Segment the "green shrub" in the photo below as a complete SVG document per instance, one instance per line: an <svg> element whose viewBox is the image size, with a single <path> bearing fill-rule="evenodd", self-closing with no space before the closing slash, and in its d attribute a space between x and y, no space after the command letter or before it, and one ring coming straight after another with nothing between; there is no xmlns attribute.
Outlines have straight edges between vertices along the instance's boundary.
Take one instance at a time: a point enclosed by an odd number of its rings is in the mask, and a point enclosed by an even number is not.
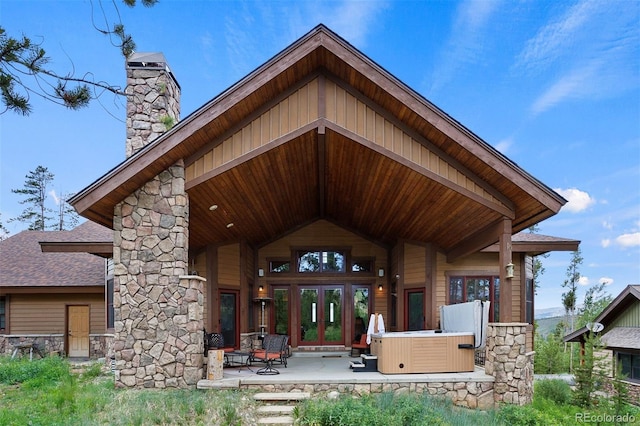
<svg viewBox="0 0 640 426"><path fill-rule="evenodd" d="M31 382L32 385L39 386L43 384L57 381L70 376L70 368L67 361L58 357L49 357L42 359L31 361L25 358L13 359L4 357L0 359L0 383L9 384L14 384Z"/></svg>
<svg viewBox="0 0 640 426"><path fill-rule="evenodd" d="M395 394L387 391L386 393L356 397L345 395L335 400L313 399L306 401L299 406L294 413L299 424L303 425L324 426L338 425L345 426L358 426L362 425L373 426L402 426L409 425L413 426L442 425L496 425L494 414L454 407L450 400L413 393L405 394Z"/></svg>
<svg viewBox="0 0 640 426"><path fill-rule="evenodd" d="M571 388L570 388L569 384L562 380L558 379L548 379L548 380L535 381L535 395L555 402L562 405L569 404L572 398Z"/></svg>

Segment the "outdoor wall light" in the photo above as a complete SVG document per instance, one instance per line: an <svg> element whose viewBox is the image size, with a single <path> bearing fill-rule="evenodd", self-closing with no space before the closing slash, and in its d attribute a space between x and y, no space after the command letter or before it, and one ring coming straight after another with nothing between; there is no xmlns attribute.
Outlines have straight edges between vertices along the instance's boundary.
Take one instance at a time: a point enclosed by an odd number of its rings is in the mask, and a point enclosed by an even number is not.
<svg viewBox="0 0 640 426"><path fill-rule="evenodd" d="M260 277L264 277L264 269L260 268L258 270L258 276Z"/></svg>
<svg viewBox="0 0 640 426"><path fill-rule="evenodd" d="M510 262L505 266L506 274L505 278L513 278L514 276L514 264Z"/></svg>
<svg viewBox="0 0 640 426"><path fill-rule="evenodd" d="M381 284L379 284L378 289L380 291L384 290L383 289L383 285Z"/></svg>
<svg viewBox="0 0 640 426"><path fill-rule="evenodd" d="M384 277L384 270L383 268L379 268L378 271L378 276L380 277Z"/></svg>
<svg viewBox="0 0 640 426"><path fill-rule="evenodd" d="M259 288L259 292L262 292L264 290L264 286L260 285Z"/></svg>

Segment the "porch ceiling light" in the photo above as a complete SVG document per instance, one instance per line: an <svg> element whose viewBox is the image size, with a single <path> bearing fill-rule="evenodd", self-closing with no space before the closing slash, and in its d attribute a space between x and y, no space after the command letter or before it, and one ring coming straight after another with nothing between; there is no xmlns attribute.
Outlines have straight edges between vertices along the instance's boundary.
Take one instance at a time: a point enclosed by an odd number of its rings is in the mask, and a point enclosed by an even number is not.
<svg viewBox="0 0 640 426"><path fill-rule="evenodd" d="M230 222L232 223L228 223L226 226L227 229L228 227L228 229L234 226L234 223Z"/></svg>
<svg viewBox="0 0 640 426"><path fill-rule="evenodd" d="M218 205L216 204L214 204L210 206L209 209L211 211L215 211L218 207Z"/></svg>

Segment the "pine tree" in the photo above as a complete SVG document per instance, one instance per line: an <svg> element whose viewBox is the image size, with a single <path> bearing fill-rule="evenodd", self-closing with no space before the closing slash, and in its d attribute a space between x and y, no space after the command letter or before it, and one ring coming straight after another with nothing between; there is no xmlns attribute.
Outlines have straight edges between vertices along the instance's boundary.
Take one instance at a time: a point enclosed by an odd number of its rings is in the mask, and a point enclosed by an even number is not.
<svg viewBox="0 0 640 426"><path fill-rule="evenodd" d="M28 173L25 177L25 186L21 189L11 189L12 192L26 197L19 204L28 204L26 208L18 217L8 220L11 222L15 220L29 224L28 229L44 231L47 227L47 222L53 218L47 215L53 211L46 207L45 203L49 184L53 181L54 175L46 167L38 166L35 170Z"/></svg>
<svg viewBox="0 0 640 426"><path fill-rule="evenodd" d="M562 294L562 302L565 309L566 316L568 317L569 333L575 331L575 319L577 296L577 288L580 277L579 266L583 261L579 247L578 249L572 253L571 261L566 273L567 277L562 286L563 288L567 288L567 291ZM573 371L573 354L570 355L570 371ZM565 344L565 351L567 348Z"/></svg>

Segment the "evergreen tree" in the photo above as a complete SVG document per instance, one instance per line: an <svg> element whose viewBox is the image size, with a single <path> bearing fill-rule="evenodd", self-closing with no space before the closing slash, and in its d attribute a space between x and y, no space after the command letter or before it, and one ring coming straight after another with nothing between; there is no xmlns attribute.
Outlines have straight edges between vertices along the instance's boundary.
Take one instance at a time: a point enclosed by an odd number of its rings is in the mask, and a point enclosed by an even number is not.
<svg viewBox="0 0 640 426"><path fill-rule="evenodd" d="M1 212L0 215L0 241L4 240L4 239L8 238L9 232L4 226L1 220Z"/></svg>
<svg viewBox="0 0 640 426"><path fill-rule="evenodd" d="M601 354L603 347L598 335L590 330L586 336L584 345L584 349L581 354L580 363L575 368L575 377L576 383L573 395L573 400L576 405L585 408L590 408L597 403L597 392L603 390L607 379L606 373L607 369L606 356Z"/></svg>
<svg viewBox="0 0 640 426"><path fill-rule="evenodd" d="M78 109L88 105L90 101L106 91L119 95L124 95L124 91L119 87L90 79L91 73L85 73L83 77L76 77L71 73L58 73L48 67L50 60L41 44L34 42L24 35L18 38L7 35L5 29L0 25L0 97L5 108L0 114L10 111L24 115L28 115L31 111L31 105L29 99L29 94L35 94L53 102L58 103L72 109ZM135 49L135 44L131 36L125 32L123 24L119 23L107 28L97 28L92 16L92 21L96 30L112 38L112 43L118 47L126 59ZM143 5L149 7L154 5L158 0L140 0ZM125 5L132 7L136 5L136 0L122 0ZM100 0L98 0L105 22L109 21ZM115 13L119 16L118 9L114 1Z"/></svg>
<svg viewBox="0 0 640 426"><path fill-rule="evenodd" d="M580 277L579 267L583 261L579 247L578 249L572 253L571 261L566 273L567 277L562 286L568 290L562 294L562 301L566 316L567 316L569 329L567 334L575 330L575 319L577 296L577 288ZM570 371L573 371L573 353L570 356ZM565 344L565 351L567 348Z"/></svg>
<svg viewBox="0 0 640 426"><path fill-rule="evenodd" d="M25 186L21 189L12 189L12 192L26 197L19 204L27 204L26 209L17 217L9 220L10 222L15 220L29 224L28 229L45 231L47 222L53 218L47 215L53 211L45 205L48 186L53 181L54 175L46 167L38 166L35 170L28 173L25 177Z"/></svg>

